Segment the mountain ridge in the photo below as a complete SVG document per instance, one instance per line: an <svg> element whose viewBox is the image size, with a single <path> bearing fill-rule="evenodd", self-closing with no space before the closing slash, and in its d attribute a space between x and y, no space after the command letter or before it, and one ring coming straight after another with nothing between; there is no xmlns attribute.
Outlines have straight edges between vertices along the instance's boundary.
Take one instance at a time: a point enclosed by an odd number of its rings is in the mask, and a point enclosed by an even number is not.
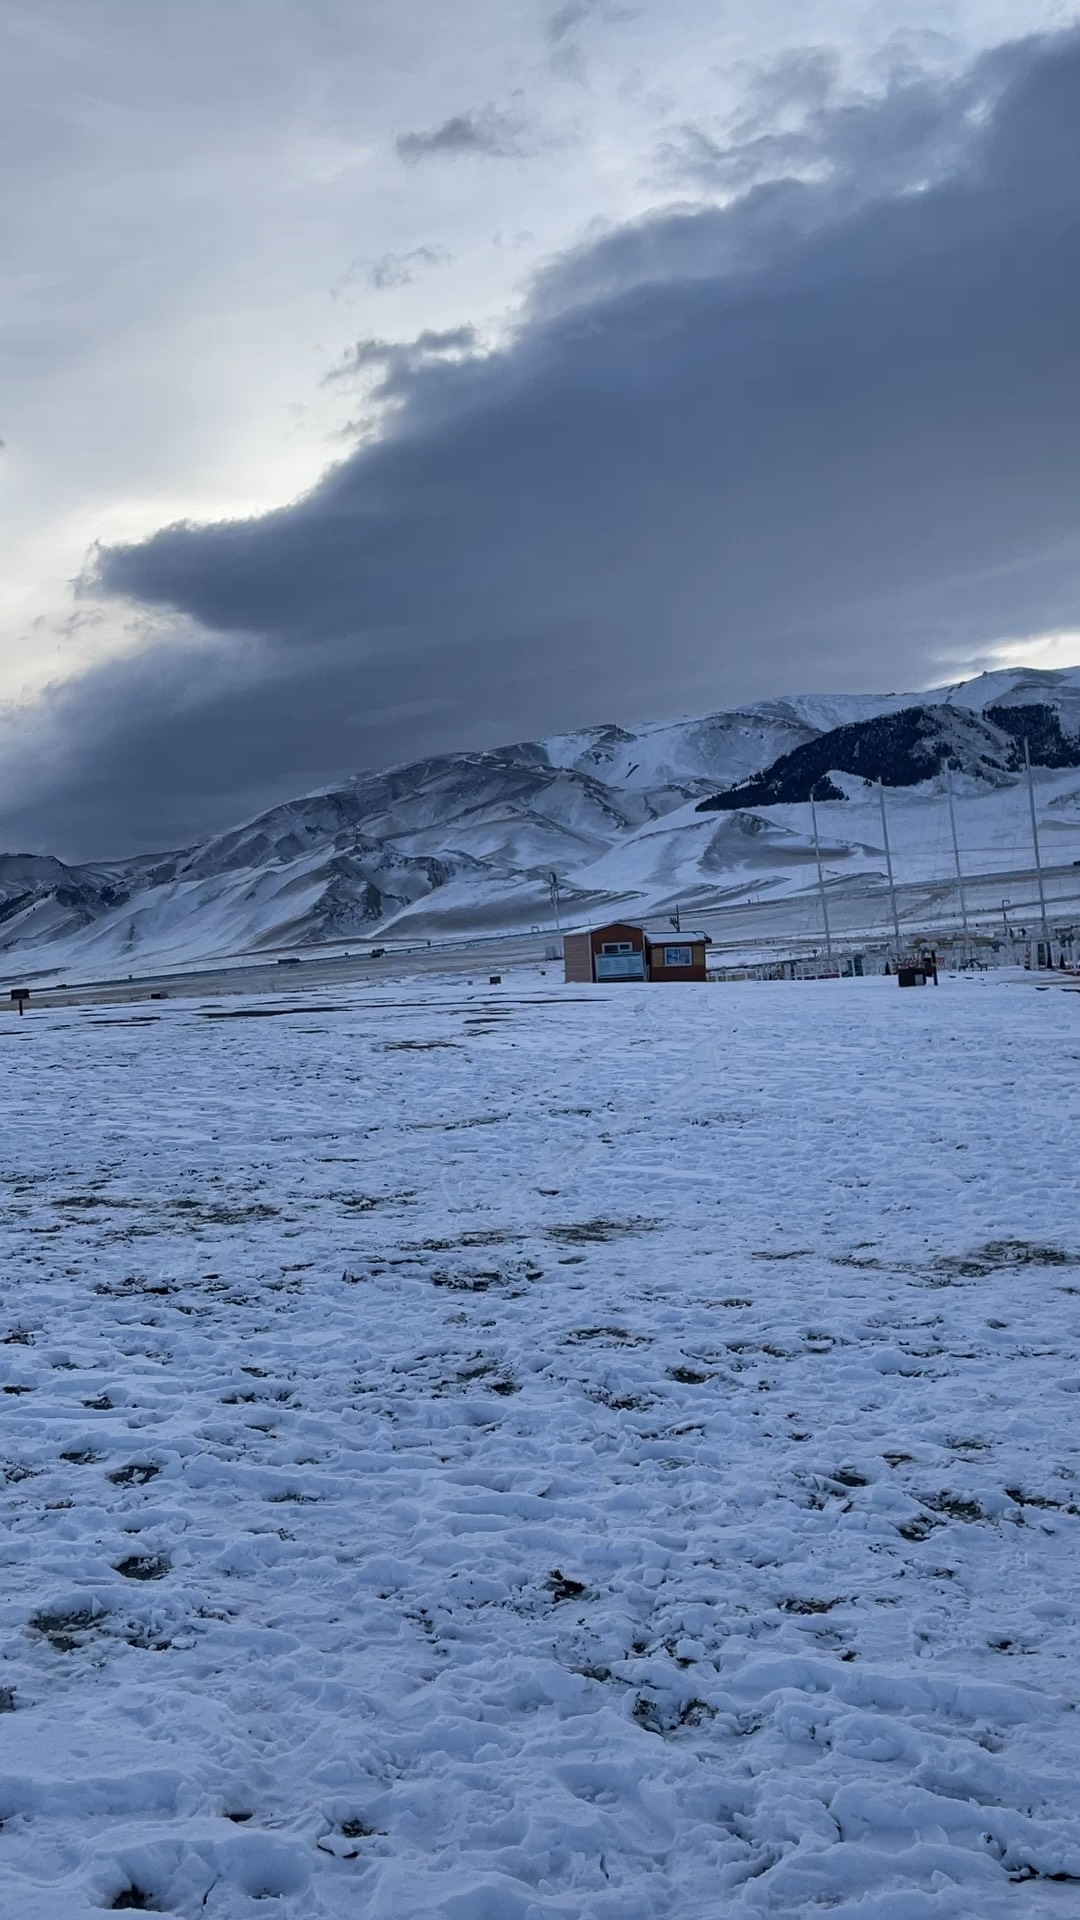
<svg viewBox="0 0 1080 1920"><path fill-rule="evenodd" d="M806 784L822 782L823 823L838 862L873 877L879 849L859 802L866 780L883 779L910 820L898 837L915 847L948 759L959 799L989 849L1016 837L1017 741L1028 734L1039 779L1039 803L1057 847L1080 841L1080 669L998 670L920 694L792 696L635 728L608 724L499 747L439 755L361 773L283 803L190 847L123 860L68 865L46 854L0 854L0 948L44 966L143 964L378 936L429 939L467 931L520 930L550 922L549 875L558 873L568 918L643 915L678 899L703 907L755 891L807 890L813 881Z"/></svg>
<svg viewBox="0 0 1080 1920"><path fill-rule="evenodd" d="M1080 768L1080 736L1067 733L1053 704L1042 700L1012 707L990 703L979 714L958 706L916 705L837 727L780 756L768 770L700 803L701 812L847 797L829 776L842 771L892 787L911 787L949 770L973 773L994 784L1025 767L1024 748L1029 749L1034 766Z"/></svg>

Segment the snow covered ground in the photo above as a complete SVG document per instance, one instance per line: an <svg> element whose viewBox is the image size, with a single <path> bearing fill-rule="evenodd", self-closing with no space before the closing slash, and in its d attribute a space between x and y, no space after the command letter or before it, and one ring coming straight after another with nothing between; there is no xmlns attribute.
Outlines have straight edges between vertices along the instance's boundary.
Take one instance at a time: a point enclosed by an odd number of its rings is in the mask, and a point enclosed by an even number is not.
<svg viewBox="0 0 1080 1920"><path fill-rule="evenodd" d="M1 1030L4 1207L0 1326L3 1510L0 1664L0 1913L12 1920L82 1920L125 1907L224 1920L751 1920L772 1914L925 1920L1080 1913L1080 1481L1080 1262L1075 1123L1080 996L981 978L903 994L883 982L574 991L536 978L524 988L418 984L321 996L40 1012Z"/></svg>

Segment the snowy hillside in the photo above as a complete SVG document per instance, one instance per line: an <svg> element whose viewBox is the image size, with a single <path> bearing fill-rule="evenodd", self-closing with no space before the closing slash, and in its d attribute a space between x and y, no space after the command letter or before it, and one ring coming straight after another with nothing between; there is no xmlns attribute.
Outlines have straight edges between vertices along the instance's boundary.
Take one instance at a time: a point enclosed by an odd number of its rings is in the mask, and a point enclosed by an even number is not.
<svg viewBox="0 0 1080 1920"><path fill-rule="evenodd" d="M678 903L697 912L762 897L810 897L816 878L807 801L814 790L831 878L880 885L884 862L875 780L891 787L892 834L900 882L933 881L952 870L942 768L949 767L967 872L1009 871L1030 864L1031 845L1020 741L1029 737L1047 860L1065 866L1080 858L1080 668L1053 672L1003 671L923 694L799 697L634 729L609 725L483 752L462 752L357 776L336 788L299 798L195 847L79 868L39 855L0 854L0 948L37 968L130 969L324 941L382 938L432 940L464 933L524 930L550 923L549 879L557 873L567 920L654 913Z"/></svg>

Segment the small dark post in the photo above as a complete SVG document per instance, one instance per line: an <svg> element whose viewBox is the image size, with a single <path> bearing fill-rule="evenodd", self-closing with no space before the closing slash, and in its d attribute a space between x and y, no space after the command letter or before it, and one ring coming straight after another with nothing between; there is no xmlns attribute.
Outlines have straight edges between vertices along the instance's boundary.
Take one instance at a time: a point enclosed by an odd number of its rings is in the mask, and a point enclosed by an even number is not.
<svg viewBox="0 0 1080 1920"><path fill-rule="evenodd" d="M11 1001L17 1004L20 1017L24 1014L25 1003L30 1000L30 990L25 987L19 987L11 990Z"/></svg>

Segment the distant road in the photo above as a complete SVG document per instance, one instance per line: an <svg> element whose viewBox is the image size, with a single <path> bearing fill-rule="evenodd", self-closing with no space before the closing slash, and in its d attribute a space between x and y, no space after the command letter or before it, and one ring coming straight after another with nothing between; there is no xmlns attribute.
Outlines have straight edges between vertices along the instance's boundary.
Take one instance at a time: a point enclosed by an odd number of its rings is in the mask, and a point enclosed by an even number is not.
<svg viewBox="0 0 1080 1920"><path fill-rule="evenodd" d="M18 977L31 985L31 1007L89 1004L118 1004L161 997L209 998L222 995L271 993L288 994L329 986L360 983L384 984L415 974L456 974L485 981L492 972L525 962L543 962L544 949L554 938L529 934L489 939L467 945L389 948L377 959L367 951L311 955L285 961L260 958L217 966L35 987L30 973ZM561 978L562 960L548 962L554 976Z"/></svg>

